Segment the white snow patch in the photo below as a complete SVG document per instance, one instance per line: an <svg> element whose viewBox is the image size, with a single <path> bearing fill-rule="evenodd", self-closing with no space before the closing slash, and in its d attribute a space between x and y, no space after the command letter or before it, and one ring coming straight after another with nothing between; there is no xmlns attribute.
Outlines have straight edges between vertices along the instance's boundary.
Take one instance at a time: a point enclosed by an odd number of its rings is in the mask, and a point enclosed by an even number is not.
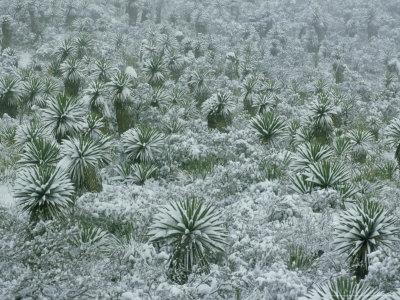
<svg viewBox="0 0 400 300"><path fill-rule="evenodd" d="M18 66L21 68L26 68L30 65L32 61L32 57L31 54L27 53L28 52L23 52L20 56L18 63Z"/></svg>
<svg viewBox="0 0 400 300"><path fill-rule="evenodd" d="M3 184L0 184L0 207L8 208L13 207L14 207L16 202L15 201L14 197L13 197L9 188L9 187Z"/></svg>

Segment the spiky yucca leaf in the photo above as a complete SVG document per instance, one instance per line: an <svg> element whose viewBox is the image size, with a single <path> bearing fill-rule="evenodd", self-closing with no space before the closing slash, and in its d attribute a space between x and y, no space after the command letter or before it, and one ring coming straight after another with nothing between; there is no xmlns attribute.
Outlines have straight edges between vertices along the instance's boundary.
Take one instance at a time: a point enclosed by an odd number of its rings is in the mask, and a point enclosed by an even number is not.
<svg viewBox="0 0 400 300"><path fill-rule="evenodd" d="M187 279L187 275L193 271L193 267L197 265L204 270L208 270L209 266L207 254L211 252L220 251L223 253L226 235L221 218L214 207L210 205L206 205L200 200L194 198L169 204L163 208L160 213L155 216L153 225L151 225L149 234L151 242L165 242L173 248L169 266L171 271L179 277L172 278L180 283L184 283ZM178 276L183 274L183 277Z"/></svg>
<svg viewBox="0 0 400 300"><path fill-rule="evenodd" d="M352 155L354 159L355 160L361 162L365 161L366 158L368 153L367 148L369 147L370 143L374 141L374 137L372 133L369 131L358 129L353 129L348 132L347 136L349 139L352 146Z"/></svg>
<svg viewBox="0 0 400 300"><path fill-rule="evenodd" d="M99 80L104 82L108 82L112 76L112 73L116 70L114 69L116 68L111 65L110 61L105 58L99 58L95 60L93 70L92 70L95 77Z"/></svg>
<svg viewBox="0 0 400 300"><path fill-rule="evenodd" d="M139 185L143 185L147 179L149 179L154 173L157 169L158 168L150 164L134 164L132 167L132 174L133 182Z"/></svg>
<svg viewBox="0 0 400 300"><path fill-rule="evenodd" d="M134 129L130 129L122 135L122 142L125 149L125 153L129 156L127 157L137 162L148 162L154 160L154 154L161 152L164 144L164 139L163 135L156 130L146 127L142 126Z"/></svg>
<svg viewBox="0 0 400 300"><path fill-rule="evenodd" d="M83 118L85 113L85 109L78 99L74 97L70 97L64 94L58 94L54 99L53 97L48 104L47 108L43 110L43 120L45 127L49 128L55 136L58 142L70 135L76 133L82 128L83 122Z"/></svg>
<svg viewBox="0 0 400 300"><path fill-rule="evenodd" d="M103 137L97 140L94 140L88 136L80 135L81 136L68 140L64 140L61 146L61 152L63 157L60 164L70 175L77 188L82 188L84 187L90 191L96 191L101 190L101 184L99 175L97 170L99 166L106 164L110 161L109 152L111 146L109 138ZM95 181L92 190L91 180Z"/></svg>
<svg viewBox="0 0 400 300"><path fill-rule="evenodd" d="M60 43L60 44L55 54L56 54L58 61L62 62L68 58L73 54L74 49L73 40L69 38L64 40Z"/></svg>
<svg viewBox="0 0 400 300"><path fill-rule="evenodd" d="M111 96L114 101L123 101L127 99L130 95L132 86L132 81L131 83L132 78L127 74L124 72L117 72L119 73L115 74L107 84L108 89Z"/></svg>
<svg viewBox="0 0 400 300"><path fill-rule="evenodd" d="M332 146L335 152L336 156L341 157L345 156L348 151L350 151L351 147L351 143L349 139L346 137L340 137L333 140Z"/></svg>
<svg viewBox="0 0 400 300"><path fill-rule="evenodd" d="M289 270L304 269L308 269L313 264L314 260L314 256L307 252L307 251L304 246L299 245L295 245L291 244L289 247L289 259L287 263L288 268Z"/></svg>
<svg viewBox="0 0 400 300"><path fill-rule="evenodd" d="M105 254L112 254L115 249L116 251L118 240L113 235L106 231L100 228L90 224L84 224L81 228L79 233L73 236L71 240L72 244L79 248L83 251L88 251L91 255L95 252L99 252Z"/></svg>
<svg viewBox="0 0 400 300"><path fill-rule="evenodd" d="M87 117L84 132L85 130L85 134L90 136L91 138L95 138L95 139L102 136L102 129L103 129L105 125L102 118L96 114L89 114Z"/></svg>
<svg viewBox="0 0 400 300"><path fill-rule="evenodd" d="M339 252L347 254L351 265L355 268L356 274L359 278L363 278L368 273L368 254L383 246L389 246L397 239L396 234L397 236L400 232L396 225L396 221L395 217L390 215L388 211L383 208L378 202L365 199L352 206L342 213L338 222L335 233L336 238L335 243Z"/></svg>
<svg viewBox="0 0 400 300"><path fill-rule="evenodd" d="M293 165L296 170L300 170L306 168L311 164L314 163L331 158L333 153L331 149L328 146L317 143L307 143L299 146L296 152L295 156L293 160Z"/></svg>
<svg viewBox="0 0 400 300"><path fill-rule="evenodd" d="M378 291L369 287L364 283L357 283L357 281L353 279L345 278L339 278L331 280L329 283L318 285L311 290L306 296L301 298L303 300L309 299L316 300L378 300L384 295Z"/></svg>
<svg viewBox="0 0 400 300"><path fill-rule="evenodd" d="M30 77L25 81L22 82L21 88L22 98L26 104L26 105L30 106L35 105L43 107L45 104L45 100L42 96L43 88L44 88L42 80L38 78L34 77Z"/></svg>
<svg viewBox="0 0 400 300"><path fill-rule="evenodd" d="M20 100L21 93L20 82L18 78L11 75L0 78L0 117L4 113L8 114L12 117L17 117L17 107Z"/></svg>
<svg viewBox="0 0 400 300"><path fill-rule="evenodd" d="M273 106L275 102L274 99L274 95L270 93L259 93L254 99L252 107L256 109L256 112L262 114L268 111L269 107L271 107Z"/></svg>
<svg viewBox="0 0 400 300"><path fill-rule="evenodd" d="M203 113L207 116L208 122L208 126L211 128L217 128L222 130L230 123L231 119L232 112L235 106L235 104L230 93L221 91L211 96L211 97L203 103L202 107Z"/></svg>
<svg viewBox="0 0 400 300"><path fill-rule="evenodd" d="M294 176L290 178L292 183L291 189L298 193L303 194L311 193L312 190L314 185L313 184L312 182L308 181L307 180L307 176L303 174L295 174Z"/></svg>
<svg viewBox="0 0 400 300"><path fill-rule="evenodd" d="M331 102L327 96L328 95L320 94L317 100L314 101L310 108L312 124L313 124L314 132L315 136L317 137L321 136L326 137L330 135L333 129L333 121L332 117L336 114L335 107Z"/></svg>
<svg viewBox="0 0 400 300"><path fill-rule="evenodd" d="M35 167L22 169L16 181L14 196L18 199L24 210L28 211L31 221L35 222L41 219L46 220L52 219L56 217L61 217L65 216L67 209L72 203L71 197L74 192L74 187L66 173L57 168L46 166L33 166Z"/></svg>
<svg viewBox="0 0 400 300"><path fill-rule="evenodd" d="M147 77L148 83L152 86L158 86L162 85L165 79L165 74L167 70L166 67L165 62L164 62L162 57L160 56L154 56L150 59L145 61L143 65L143 70Z"/></svg>
<svg viewBox="0 0 400 300"><path fill-rule="evenodd" d="M344 165L336 161L332 162L328 160L325 160L315 163L314 163L309 166L310 172L306 180L312 182L316 186L323 188L333 187L338 184L345 183L350 179L349 173L347 169L346 169Z"/></svg>
<svg viewBox="0 0 400 300"><path fill-rule="evenodd" d="M31 142L25 145L23 154L22 154L20 159L18 163L24 166L33 166L37 165L40 166L42 165L55 166L58 162L60 158L59 155L59 150L58 145L54 142L52 142L42 138L36 138Z"/></svg>
<svg viewBox="0 0 400 300"><path fill-rule="evenodd" d="M285 121L281 117L277 116L272 112L267 112L266 114L260 115L256 117L251 120L251 127L255 129L259 138L264 142L268 143L272 143L279 137L284 135L286 127Z"/></svg>
<svg viewBox="0 0 400 300"><path fill-rule="evenodd" d="M16 138L16 144L22 146L26 144L27 143L32 142L36 139L43 138L45 138L48 134L44 126L43 126L39 123L36 121L32 121L27 124L20 126L17 130L15 140Z"/></svg>
<svg viewBox="0 0 400 300"><path fill-rule="evenodd" d="M391 123L388 128L386 135L388 139L389 145L396 147L395 158L396 159L399 166L400 166L400 119L396 119L391 122Z"/></svg>
<svg viewBox="0 0 400 300"><path fill-rule="evenodd" d="M108 90L105 83L96 80L90 83L87 89L84 90L86 100L87 99L88 100L91 111L102 115L110 116L110 111L108 105L107 98L108 94Z"/></svg>

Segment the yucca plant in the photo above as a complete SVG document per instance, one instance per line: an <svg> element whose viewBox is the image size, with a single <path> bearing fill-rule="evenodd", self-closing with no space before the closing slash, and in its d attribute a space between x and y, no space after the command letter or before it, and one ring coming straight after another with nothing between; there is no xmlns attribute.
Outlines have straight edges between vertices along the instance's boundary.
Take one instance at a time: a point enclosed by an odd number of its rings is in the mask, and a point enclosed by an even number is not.
<svg viewBox="0 0 400 300"><path fill-rule="evenodd" d="M307 180L307 175L303 174L295 174L294 176L290 178L292 185L290 188L294 191L301 194L308 194L312 192L314 185L313 183Z"/></svg>
<svg viewBox="0 0 400 300"><path fill-rule="evenodd" d="M203 69L198 69L200 70L194 70L190 72L188 81L188 85L196 100L198 101L199 105L206 99L207 99L209 94L208 79L210 72Z"/></svg>
<svg viewBox="0 0 400 300"><path fill-rule="evenodd" d="M316 139L323 143L329 142L332 131L334 127L333 121L333 117L336 113L335 110L335 106L331 102L327 94L319 94L317 99L313 103L310 108L311 114L311 120L314 132Z"/></svg>
<svg viewBox="0 0 400 300"><path fill-rule="evenodd" d="M92 113L88 115L86 119L86 123L84 127L84 133L94 139L100 138L102 136L102 132L104 129L105 124L100 116Z"/></svg>
<svg viewBox="0 0 400 300"><path fill-rule="evenodd" d="M21 89L21 97L23 101L25 106L30 107L33 105L37 105L38 106L43 107L45 104L44 100L42 96L43 88L43 84L41 79L35 77L31 77L24 81L22 82Z"/></svg>
<svg viewBox="0 0 400 300"><path fill-rule="evenodd" d="M162 57L160 56L153 56L151 59L147 60L143 63L143 70L147 77L147 80L149 84L153 87L158 87L160 86L164 83L165 79L165 75L167 71L165 63Z"/></svg>
<svg viewBox="0 0 400 300"><path fill-rule="evenodd" d="M299 146L296 152L295 156L293 160L293 167L297 170L301 170L307 168L310 164L314 163L331 158L333 154L332 150L328 146L319 144L320 143L306 143Z"/></svg>
<svg viewBox="0 0 400 300"><path fill-rule="evenodd" d="M311 267L315 259L315 256L310 254L305 248L304 246L291 244L289 247L289 259L287 263L287 266L289 270L297 270L295 269L302 270L307 269Z"/></svg>
<svg viewBox="0 0 400 300"><path fill-rule="evenodd" d="M82 35L78 37L73 41L73 46L76 57L80 59L86 55L90 54L91 50L93 46L93 42L91 38L87 35Z"/></svg>
<svg viewBox="0 0 400 300"><path fill-rule="evenodd" d="M335 236L336 236L335 243L339 252L347 255L351 266L358 279L363 279L368 272L369 261L367 256L381 247L390 247L393 241L399 240L397 236L400 232L396 224L397 220L379 203L372 200L365 199L353 205L341 214L340 218L336 227Z"/></svg>
<svg viewBox="0 0 400 300"><path fill-rule="evenodd" d="M52 79L47 77L43 79L42 84L42 99L43 105L46 105L47 101L56 95L59 91L59 87L58 84Z"/></svg>
<svg viewBox="0 0 400 300"><path fill-rule="evenodd" d="M274 96L273 94L265 93L260 93L254 98L253 105L254 110L255 108L256 113L262 114L267 112L269 109L269 108L273 106L275 102L274 100Z"/></svg>
<svg viewBox="0 0 400 300"><path fill-rule="evenodd" d="M147 164L141 163L139 164L134 164L132 167L132 178L134 183L139 185L143 185L147 179L148 179L154 174L157 169L158 168L153 165L148 163Z"/></svg>
<svg viewBox="0 0 400 300"><path fill-rule="evenodd" d="M395 159L400 167L400 119L396 119L391 122L391 123L388 128L386 135L390 146L396 147L395 155Z"/></svg>
<svg viewBox="0 0 400 300"><path fill-rule="evenodd" d="M225 131L227 126L232 123L232 112L235 107L235 104L230 93L224 91L220 91L213 95L207 100L202 104L202 109L203 113L207 116L208 126L210 128L216 128L221 131Z"/></svg>
<svg viewBox="0 0 400 300"><path fill-rule="evenodd" d="M164 138L162 134L156 130L146 127L142 126L137 128L129 130L122 135L122 142L129 159L133 160L135 162L151 162L154 158L154 154L161 152L164 144Z"/></svg>
<svg viewBox="0 0 400 300"><path fill-rule="evenodd" d="M42 138L34 138L33 141L25 145L23 152L18 163L23 166L36 166L34 165L40 166L42 165L55 166L58 162L60 158L58 145L54 142L52 142Z"/></svg>
<svg viewBox="0 0 400 300"><path fill-rule="evenodd" d="M344 137L337 137L339 138L335 138L332 143L332 147L337 157L344 157L351 149L351 143L349 139L350 138Z"/></svg>
<svg viewBox="0 0 400 300"><path fill-rule="evenodd" d="M52 98L48 104L47 108L43 110L43 118L44 126L50 130L55 136L57 141L59 142L63 139L80 131L83 125L85 110L83 104L79 102L78 98L68 96L64 94L58 94L56 97Z"/></svg>
<svg viewBox="0 0 400 300"><path fill-rule="evenodd" d="M99 173L99 168L110 162L109 151L110 153L111 144L109 138L103 137L99 139L95 140L86 135L79 135L81 136L67 140L63 140L61 147L62 159L59 164L68 172L77 189L78 193L80 193L85 190L92 192L98 192L102 191L102 184L101 177Z"/></svg>
<svg viewBox="0 0 400 300"><path fill-rule="evenodd" d="M96 80L90 83L87 89L84 90L85 97L88 99L91 112L96 114L100 116L110 116L110 113L107 101L108 91L107 87L104 82Z"/></svg>
<svg viewBox="0 0 400 300"><path fill-rule="evenodd" d="M169 261L169 274L173 280L181 284L185 283L189 274L193 272L196 265L200 271L209 271L209 263L208 254L218 251L222 253L225 242L226 234L220 214L217 212L215 207L205 204L201 200L194 198L172 203L162 209L154 218L154 222L151 226L149 231L150 241L155 243L164 242L173 249Z"/></svg>
<svg viewBox="0 0 400 300"><path fill-rule="evenodd" d="M272 112L267 112L266 114L260 115L256 117L251 120L251 126L256 132L261 141L268 143L274 143L277 138L284 136L286 127L286 123L281 117L277 116Z"/></svg>
<svg viewBox="0 0 400 300"><path fill-rule="evenodd" d="M23 209L29 213L31 222L35 223L40 220L48 220L59 217L64 217L72 203L72 197L74 193L74 187L67 174L58 168L42 165L44 166L35 166L31 168L23 168L18 175L14 191L14 195L18 200Z"/></svg>
<svg viewBox="0 0 400 300"><path fill-rule="evenodd" d="M73 96L77 96L82 83L84 77L83 70L83 66L80 60L76 58L70 58L61 64L60 69L63 75L64 79L64 85L66 94Z"/></svg>
<svg viewBox="0 0 400 300"><path fill-rule="evenodd" d="M95 226L91 224L83 224L80 229L79 233L74 235L71 239L72 244L81 249L79 250L92 254L98 252L105 254L110 254L113 250L113 249L117 244L117 239L113 235L99 227Z"/></svg>
<svg viewBox="0 0 400 300"><path fill-rule="evenodd" d="M112 65L110 61L105 58L101 57L102 58L99 58L94 61L94 65L92 71L97 80L104 82L109 82L115 69Z"/></svg>
<svg viewBox="0 0 400 300"><path fill-rule="evenodd" d="M332 188L339 184L346 183L350 178L349 172L344 165L337 161L323 160L316 163L310 164L309 169L310 171L307 180L311 182L316 186L322 188Z"/></svg>
<svg viewBox="0 0 400 300"><path fill-rule="evenodd" d="M35 139L44 138L48 135L46 130L44 126L38 122L34 120L33 120L28 123L21 125L17 130L15 138L16 142L17 145L22 146L26 144L27 143L33 142Z"/></svg>
<svg viewBox="0 0 400 300"><path fill-rule="evenodd" d="M173 79L176 81L178 80L184 67L185 62L183 56L175 49L168 49L166 53L165 60L166 66L168 69Z"/></svg>
<svg viewBox="0 0 400 300"><path fill-rule="evenodd" d="M20 99L21 93L20 82L18 78L14 76L10 75L6 75L0 79L0 113L1 117L5 112L11 117L15 118L18 114L18 110Z"/></svg>
<svg viewBox="0 0 400 300"><path fill-rule="evenodd" d="M252 112L253 110L253 98L254 98L258 88L259 79L257 75L251 75L247 76L242 85L242 91L243 103L244 107L247 111Z"/></svg>
<svg viewBox="0 0 400 300"><path fill-rule="evenodd" d="M365 162L368 152L367 148L371 145L369 144L374 141L374 136L370 131L359 129L353 129L348 132L347 136L349 139L352 146L352 156L355 161L360 162Z"/></svg>
<svg viewBox="0 0 400 300"><path fill-rule="evenodd" d="M108 89L112 99L113 99L116 118L118 129L118 133L121 134L127 130L132 127L132 118L129 106L129 102L131 94L131 90L132 86L131 77L127 74L123 72L119 72L112 77L109 83L107 83Z"/></svg>
<svg viewBox="0 0 400 300"><path fill-rule="evenodd" d="M59 62L64 62L66 59L71 57L75 49L74 48L74 44L72 39L70 38L63 40L57 49L55 53L56 56Z"/></svg>
<svg viewBox="0 0 400 300"><path fill-rule="evenodd" d="M315 286L311 291L306 294L306 296L299 298L303 300L309 299L316 300L377 300L382 299L383 296L382 293L377 290L367 286L365 283L357 283L357 281L353 279L345 278L337 278L331 280L327 283Z"/></svg>

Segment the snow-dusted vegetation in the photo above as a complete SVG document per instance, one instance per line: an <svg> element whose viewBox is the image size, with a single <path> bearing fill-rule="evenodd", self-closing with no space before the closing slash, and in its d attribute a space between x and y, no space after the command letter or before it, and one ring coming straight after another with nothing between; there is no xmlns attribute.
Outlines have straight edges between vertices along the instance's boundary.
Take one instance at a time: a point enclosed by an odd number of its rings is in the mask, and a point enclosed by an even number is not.
<svg viewBox="0 0 400 300"><path fill-rule="evenodd" d="M400 4L398 0L242 0L0 0L0 299L245 299L249 300L274 299L400 299Z"/></svg>

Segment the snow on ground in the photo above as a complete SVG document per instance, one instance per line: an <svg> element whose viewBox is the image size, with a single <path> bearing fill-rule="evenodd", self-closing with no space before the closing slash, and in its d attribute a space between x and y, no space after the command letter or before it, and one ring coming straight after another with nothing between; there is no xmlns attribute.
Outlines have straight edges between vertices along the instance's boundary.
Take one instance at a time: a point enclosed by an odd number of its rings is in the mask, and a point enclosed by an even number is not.
<svg viewBox="0 0 400 300"><path fill-rule="evenodd" d="M0 207L5 208L10 208L16 205L14 204L16 203L14 198L12 195L11 188L4 184L0 184Z"/></svg>

